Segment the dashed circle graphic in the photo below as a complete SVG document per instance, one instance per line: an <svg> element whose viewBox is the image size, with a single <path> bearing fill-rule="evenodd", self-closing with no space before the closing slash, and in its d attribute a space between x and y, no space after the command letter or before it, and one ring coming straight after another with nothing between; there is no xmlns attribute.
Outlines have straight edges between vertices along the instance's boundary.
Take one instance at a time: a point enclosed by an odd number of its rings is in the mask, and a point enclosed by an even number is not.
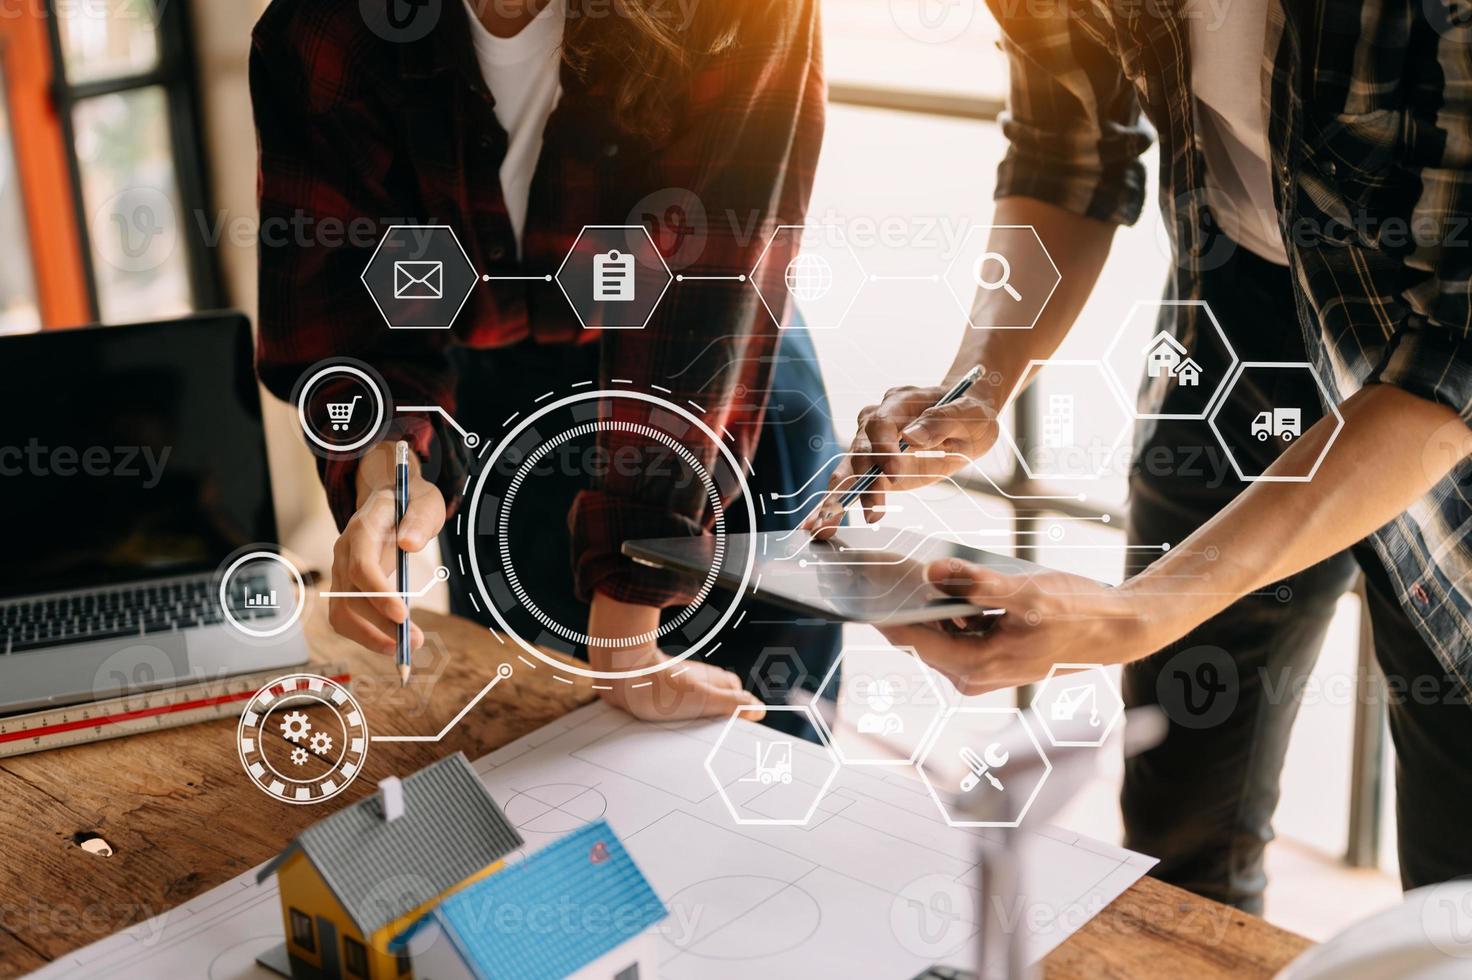
<svg viewBox="0 0 1472 980"><path fill-rule="evenodd" d="M651 427L615 420L606 420L574 427L530 453L514 474L512 489L502 503L497 525L500 565L518 601L546 629L565 640L592 645L589 637L555 622L531 602L519 584L506 551L506 527L500 519L509 511L514 491L536 460L571 438L598 430L625 431L652 438L676 452L695 471L717 508L717 538L712 567L695 601L660 629L641 636L597 643L608 646L651 642L690 620L709 596L725 558L725 515L711 475L689 449L671 436ZM639 391L605 389L582 391L551 402L523 419L499 441L481 466L464 520L467 528L480 527L478 518L487 479L496 469L496 463L528 428L550 413L583 402L622 399L652 404L691 425L714 445L736 480L750 527L757 527L757 518L744 468L725 441L698 416L668 400ZM642 677L671 668L705 649L733 618L752 578L756 549L747 549L739 586L732 591L736 597L704 635L681 652L653 664L626 670L599 670L553 658L518 633L505 618L487 587L478 547L468 547L467 554L476 597L493 618L501 634L513 640L522 650L551 668L596 680L618 680Z"/></svg>
<svg viewBox="0 0 1472 980"><path fill-rule="evenodd" d="M498 521L499 553L508 584L520 603L542 626L565 640L591 646L618 648L651 643L682 626L696 613L710 593L723 563L725 551L725 516L719 493L709 474L690 450L665 433L646 425L615 420L584 424L565 431L529 453L512 477L500 509ZM517 575L510 555L509 524L513 501L528 473L548 454L575 438L597 432L619 431L652 439L674 452L694 471L701 481L714 514L715 541L712 565L695 596L687 606L658 629L630 637L616 638L595 637L564 626L545 613L526 592Z"/></svg>

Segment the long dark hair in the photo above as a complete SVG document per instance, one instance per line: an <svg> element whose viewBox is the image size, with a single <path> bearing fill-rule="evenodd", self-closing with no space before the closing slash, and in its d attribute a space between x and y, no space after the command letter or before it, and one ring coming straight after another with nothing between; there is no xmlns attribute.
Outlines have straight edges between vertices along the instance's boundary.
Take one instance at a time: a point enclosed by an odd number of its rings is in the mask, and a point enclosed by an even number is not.
<svg viewBox="0 0 1472 980"><path fill-rule="evenodd" d="M734 45L738 37L744 12L757 14L767 5L749 0L690 0L691 15L685 23L679 21L687 5L667 0L569 0L562 56L580 74L606 70L614 74L614 120L626 131L657 139L669 132L671 110L700 59Z"/></svg>

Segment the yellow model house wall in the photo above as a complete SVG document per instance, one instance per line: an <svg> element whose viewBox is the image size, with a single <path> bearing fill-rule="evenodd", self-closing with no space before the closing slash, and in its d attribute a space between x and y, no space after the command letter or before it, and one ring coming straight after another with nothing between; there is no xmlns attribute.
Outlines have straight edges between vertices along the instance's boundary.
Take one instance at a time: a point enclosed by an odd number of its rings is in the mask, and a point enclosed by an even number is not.
<svg viewBox="0 0 1472 980"><path fill-rule="evenodd" d="M397 956L388 951L389 943L445 897L496 872L504 866L504 861L495 862L428 902L376 931L371 937L363 937L306 855L298 849L277 870L284 929L289 953L321 969L323 961L321 954L321 935L317 932L316 917L320 915L334 923L338 933L338 963L346 963L343 937L350 937L364 943L368 951L370 980L396 980L409 974L399 974ZM291 907L311 917L318 948L316 952L307 951L293 942L290 916Z"/></svg>
<svg viewBox="0 0 1472 980"><path fill-rule="evenodd" d="M321 969L323 961L321 954L321 937L317 929L316 918L319 914L334 923L340 934L348 934L360 939L345 911L301 850L290 855L277 870L284 932L289 953ZM292 907L311 918L317 949L311 952L294 941L290 913Z"/></svg>

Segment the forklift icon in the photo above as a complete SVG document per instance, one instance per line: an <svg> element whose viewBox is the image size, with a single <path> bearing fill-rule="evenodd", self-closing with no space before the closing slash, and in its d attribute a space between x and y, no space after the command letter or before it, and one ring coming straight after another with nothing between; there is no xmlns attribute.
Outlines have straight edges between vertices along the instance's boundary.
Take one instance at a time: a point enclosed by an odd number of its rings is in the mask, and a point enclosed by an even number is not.
<svg viewBox="0 0 1472 980"><path fill-rule="evenodd" d="M789 785L793 779L792 743L788 741L776 742L758 742L754 745L755 759L755 767L752 775L742 777L738 782L758 782L765 786L777 782Z"/></svg>

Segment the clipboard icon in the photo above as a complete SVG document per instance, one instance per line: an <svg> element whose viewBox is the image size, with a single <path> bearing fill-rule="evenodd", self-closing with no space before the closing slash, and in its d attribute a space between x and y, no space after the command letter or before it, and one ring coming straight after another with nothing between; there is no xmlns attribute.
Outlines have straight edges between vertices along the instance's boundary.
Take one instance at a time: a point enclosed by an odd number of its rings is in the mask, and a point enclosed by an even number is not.
<svg viewBox="0 0 1472 980"><path fill-rule="evenodd" d="M429 261L400 260L393 263L393 295L395 300L438 300L443 298L443 262L437 260Z"/></svg>

